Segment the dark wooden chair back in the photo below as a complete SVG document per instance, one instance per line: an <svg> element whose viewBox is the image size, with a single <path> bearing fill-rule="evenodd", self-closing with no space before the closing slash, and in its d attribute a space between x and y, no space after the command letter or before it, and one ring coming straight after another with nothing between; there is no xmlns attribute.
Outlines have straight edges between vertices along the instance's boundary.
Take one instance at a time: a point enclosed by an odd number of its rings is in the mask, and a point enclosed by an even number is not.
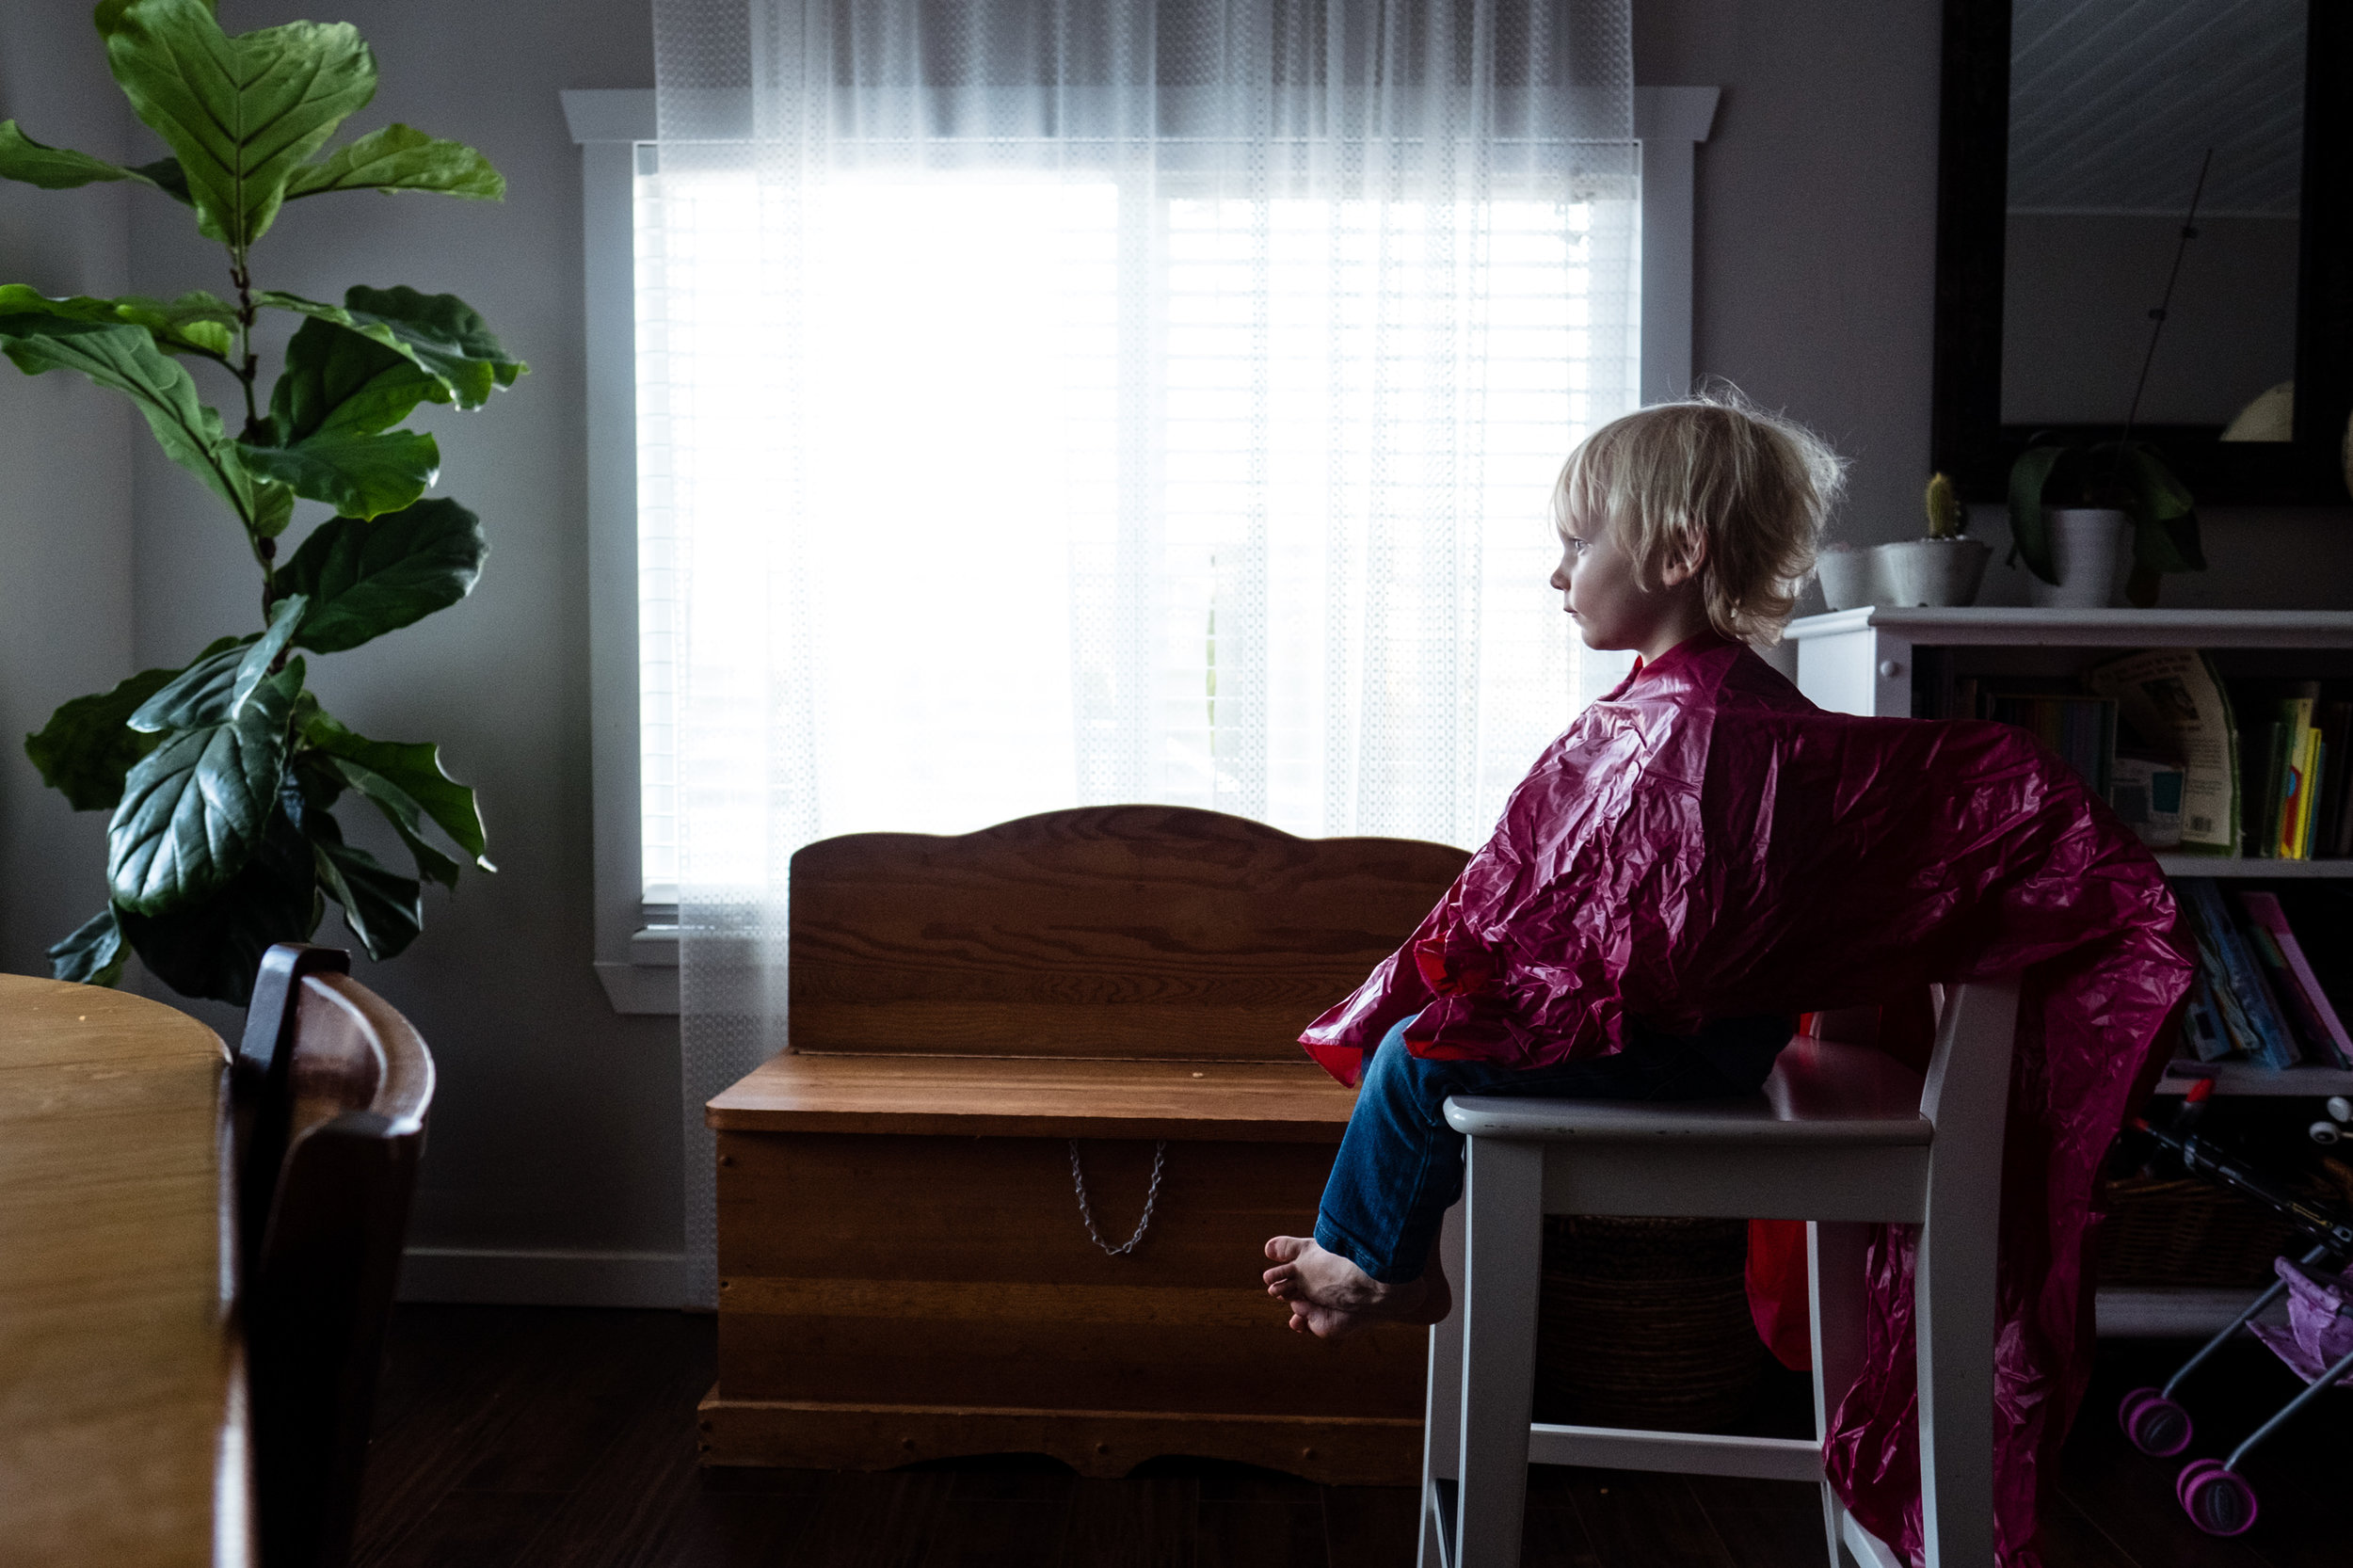
<svg viewBox="0 0 2353 1568"><path fill-rule="evenodd" d="M424 1043L400 1014L347 975L348 957L332 950L280 945L266 954L236 1065L243 1173L262 1193L260 1205L240 1204L252 1238L243 1257L243 1310L248 1340L262 1568L335 1568L348 1560L376 1385L436 1073Z"/></svg>
<svg viewBox="0 0 2353 1568"><path fill-rule="evenodd" d="M1301 1025L1344 997L1415 929L1462 870L1464 851L1424 841L1370 838L1304 840L1244 819L1193 808L1131 806L1077 808L1024 818L955 838L878 832L840 837L807 845L792 859L789 952L791 1041L794 1052L1295 1061Z"/></svg>

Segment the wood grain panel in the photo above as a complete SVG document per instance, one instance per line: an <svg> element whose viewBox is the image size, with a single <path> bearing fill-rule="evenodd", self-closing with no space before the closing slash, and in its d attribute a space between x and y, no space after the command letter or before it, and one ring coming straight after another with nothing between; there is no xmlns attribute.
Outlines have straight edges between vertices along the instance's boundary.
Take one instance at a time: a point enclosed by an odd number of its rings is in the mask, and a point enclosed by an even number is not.
<svg viewBox="0 0 2353 1568"><path fill-rule="evenodd" d="M728 1398L988 1407L1035 1405L1040 1378L1050 1381L1057 1405L1109 1409L1412 1417L1419 1412L1426 1336L1400 1325L1330 1344L1295 1335L1259 1283L1265 1238L1309 1229L1331 1157L1323 1146L1243 1142L1171 1144L1151 1230L1133 1255L1109 1257L1088 1240L1077 1211L1064 1140L727 1133L720 1134L720 1374ZM1142 1208L1153 1150L1141 1141L1084 1141L1080 1146L1101 1230L1125 1241Z"/></svg>
<svg viewBox="0 0 2353 1568"><path fill-rule="evenodd" d="M1417 926L1459 872L1465 854L1445 845L1381 839L1302 840L1240 818L1174 807L1112 807L1047 813L958 837L866 833L826 840L797 852L792 863L791 999L793 1049L1289 1059L1299 1029L1352 989Z"/></svg>
<svg viewBox="0 0 2353 1568"><path fill-rule="evenodd" d="M921 1280L1080 1287L1247 1288L1258 1279L1264 1239L1310 1229L1332 1157L1328 1147L1260 1143L1171 1144L1152 1230L1134 1254L1114 1259L1098 1251L1084 1233L1073 1192L1067 1141L1056 1139L968 1139L721 1132L718 1139L719 1272L721 1278ZM1115 1245L1128 1238L1142 1208L1153 1155L1149 1143L1087 1140L1080 1144L1100 1229Z"/></svg>
<svg viewBox="0 0 2353 1568"><path fill-rule="evenodd" d="M705 1463L716 1465L776 1465L832 1469L881 1469L923 1460L984 1453L1040 1453L1063 1461L1086 1477L1116 1479L1144 1460L1173 1453L1229 1458L1288 1471L1327 1484L1409 1485L1418 1478L1420 1436L1419 1419L1341 1419L1315 1416L1199 1416L1177 1412L963 1408L952 1406L852 1404L741 1400L713 1390L699 1408Z"/></svg>
<svg viewBox="0 0 2353 1568"><path fill-rule="evenodd" d="M783 1054L772 1059L707 1104L707 1122L721 1130L911 1134L938 1136L1097 1137L1338 1144L1355 1096L1289 1046L1294 1059L1286 1062L1225 1063Z"/></svg>
<svg viewBox="0 0 2353 1568"><path fill-rule="evenodd" d="M0 974L0 1560L30 1563L193 1564L244 1560L248 1513L242 1369L222 1243L227 1209L222 1148L225 1053L217 1037L197 1020L161 1004L109 990Z"/></svg>

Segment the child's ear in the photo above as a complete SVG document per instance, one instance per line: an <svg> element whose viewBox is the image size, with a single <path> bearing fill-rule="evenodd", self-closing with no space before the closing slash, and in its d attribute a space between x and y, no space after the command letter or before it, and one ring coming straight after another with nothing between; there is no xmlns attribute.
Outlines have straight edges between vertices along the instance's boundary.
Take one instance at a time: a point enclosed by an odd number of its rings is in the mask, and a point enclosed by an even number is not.
<svg viewBox="0 0 2353 1568"><path fill-rule="evenodd" d="M1676 587L1698 577L1705 567L1707 554L1706 540L1705 535L1693 533L1684 538L1676 554L1666 562L1660 571L1661 585L1668 588Z"/></svg>

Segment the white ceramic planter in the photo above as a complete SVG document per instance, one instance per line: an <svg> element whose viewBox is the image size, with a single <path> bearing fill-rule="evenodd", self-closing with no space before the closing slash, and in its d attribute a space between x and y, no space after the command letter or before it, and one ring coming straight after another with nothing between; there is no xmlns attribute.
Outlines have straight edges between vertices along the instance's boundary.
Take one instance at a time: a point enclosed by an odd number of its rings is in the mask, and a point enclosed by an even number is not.
<svg viewBox="0 0 2353 1568"><path fill-rule="evenodd" d="M2118 508L2049 508L2044 513L2057 584L2047 584L2031 573L2026 574L2028 603L2036 607L2079 609L2112 607L2118 600L2132 525L2129 514Z"/></svg>
<svg viewBox="0 0 2353 1568"><path fill-rule="evenodd" d="M1817 556L1816 571L1828 607L1833 611L1874 606L1966 606L1974 603L1991 556L1991 547L1981 541L1965 538L1946 540L1924 538L1880 545L1869 549L1833 548Z"/></svg>
<svg viewBox="0 0 2353 1568"><path fill-rule="evenodd" d="M1846 547L1834 547L1824 551L1817 557L1816 571L1829 610L1835 611L1866 607L1876 603L1877 567L1872 552Z"/></svg>
<svg viewBox="0 0 2353 1568"><path fill-rule="evenodd" d="M1923 538L1882 544L1870 552L1874 559L1876 583L1874 602L1899 607L1964 607L1974 603L1993 552L1984 541L1962 537L1947 539Z"/></svg>

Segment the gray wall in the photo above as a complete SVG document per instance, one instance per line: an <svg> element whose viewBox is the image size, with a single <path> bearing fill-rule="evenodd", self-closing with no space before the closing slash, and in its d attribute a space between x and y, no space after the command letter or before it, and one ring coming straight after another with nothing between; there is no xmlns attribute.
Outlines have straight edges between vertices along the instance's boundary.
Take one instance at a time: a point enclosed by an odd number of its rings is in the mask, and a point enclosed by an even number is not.
<svg viewBox="0 0 2353 1568"><path fill-rule="evenodd" d="M126 405L76 377L55 372L35 380L0 363L0 970L47 973L44 948L104 905L104 814L76 815L41 784L17 744L63 700L111 685L130 673L133 638L131 475L122 455L147 435ZM37 139L112 156L125 149L131 121L90 41L86 7L60 3L0 7L0 118L17 118ZM0 184L0 282L28 282L50 294L115 294L127 288L127 194L110 186L55 193Z"/></svg>
<svg viewBox="0 0 2353 1568"><path fill-rule="evenodd" d="M445 490L483 514L495 550L476 596L417 630L318 664L315 680L330 706L363 733L442 742L452 770L482 789L500 874L430 896L427 934L407 956L364 977L420 1022L444 1071L409 1280L433 1293L607 1300L650 1290L678 1241L678 1066L674 1026L613 1015L592 978L579 174L555 96L565 87L648 87L652 79L646 0L335 0L316 12L355 21L376 47L386 86L361 124L398 119L482 146L513 182L504 206L357 196L297 205L256 254L264 283L321 296L359 280L457 292L481 308L535 373L480 415L440 417ZM1638 0L1637 58L1643 82L1725 87L1715 139L1699 151L1696 364L1823 429L1856 464L1840 536L1867 542L1914 533L1927 461L1939 7L1928 0L1867 7L1825 0ZM0 965L39 972L41 947L98 904L102 823L64 812L13 744L56 703L253 621L254 582L232 528L179 472L151 457L121 463L131 418L86 386L0 373L0 524L8 547L0 593ZM175 208L144 191L38 192L0 188L0 276L59 291L221 287L220 264ZM122 152L137 147L100 69L85 0L14 0L0 8L0 108L44 139ZM2343 510L2211 518L2214 573L2174 581L2172 602L2297 605L2353 601L2353 524ZM267 24L299 10L284 0L221 0L232 28Z"/></svg>

